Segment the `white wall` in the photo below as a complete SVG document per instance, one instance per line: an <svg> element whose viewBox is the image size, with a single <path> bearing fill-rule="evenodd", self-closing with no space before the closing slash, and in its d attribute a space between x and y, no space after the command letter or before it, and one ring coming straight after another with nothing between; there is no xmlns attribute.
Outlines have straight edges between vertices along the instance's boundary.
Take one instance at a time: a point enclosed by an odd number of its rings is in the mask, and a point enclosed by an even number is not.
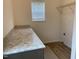
<svg viewBox="0 0 79 59"><path fill-rule="evenodd" d="M31 15L32 17L31 12L31 0L13 0L14 12L14 17L15 21L14 19L15 25L27 25L28 24L32 26L36 32L43 42L47 43L48 42L60 41L60 33L59 35L60 29L60 17L59 13L56 8L58 5L59 7L60 1L61 0L45 0L46 6L46 11L45 15L46 13L45 21L43 22L32 22L32 21L31 17L32 19Z"/></svg>
<svg viewBox="0 0 79 59"><path fill-rule="evenodd" d="M45 21L41 22L34 22L32 21L31 8L31 0L13 0L13 4L14 16L14 24L17 25L30 25L34 28L35 32L36 32L43 42L47 43L47 42L62 41L68 46L71 47L72 37L73 24L74 16L74 12L72 11L68 8L64 8L63 10L63 14L61 16L59 13L57 9L55 8L61 5L60 4L62 5L70 3L74 1L75 0L45 0L46 8L45 6L46 10L45 8L46 12ZM63 33L66 33L66 36L63 36ZM74 7L73 8L74 10Z"/></svg>
<svg viewBox="0 0 79 59"><path fill-rule="evenodd" d="M73 24L75 12L74 11L74 6L71 6L72 9L71 9L68 7L62 9L63 13L61 15L61 38L64 43L69 47L71 47L72 38L73 28ZM73 2L75 0L63 0L62 3L62 5L68 4ZM64 37L63 33L67 33L66 34Z"/></svg>
<svg viewBox="0 0 79 59"><path fill-rule="evenodd" d="M13 0L13 4L14 16L14 24L17 25L31 25L31 9L30 11L31 6L30 1L32 0Z"/></svg>
<svg viewBox="0 0 79 59"><path fill-rule="evenodd" d="M3 37L5 37L11 30L14 26L13 21L13 11L12 4L12 0L3 0L3 5L4 3L3 8Z"/></svg>
<svg viewBox="0 0 79 59"><path fill-rule="evenodd" d="M76 19L74 17L74 24L73 31L72 42L72 46L71 55L71 59L76 59Z"/></svg>

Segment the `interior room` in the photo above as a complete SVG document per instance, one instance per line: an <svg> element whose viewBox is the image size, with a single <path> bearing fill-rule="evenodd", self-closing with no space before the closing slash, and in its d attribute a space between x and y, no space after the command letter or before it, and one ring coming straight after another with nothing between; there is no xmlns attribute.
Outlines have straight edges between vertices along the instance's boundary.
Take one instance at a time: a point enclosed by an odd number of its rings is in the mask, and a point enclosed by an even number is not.
<svg viewBox="0 0 79 59"><path fill-rule="evenodd" d="M75 0L3 0L3 38L3 58L6 59L75 59L75 4L76 4Z"/></svg>

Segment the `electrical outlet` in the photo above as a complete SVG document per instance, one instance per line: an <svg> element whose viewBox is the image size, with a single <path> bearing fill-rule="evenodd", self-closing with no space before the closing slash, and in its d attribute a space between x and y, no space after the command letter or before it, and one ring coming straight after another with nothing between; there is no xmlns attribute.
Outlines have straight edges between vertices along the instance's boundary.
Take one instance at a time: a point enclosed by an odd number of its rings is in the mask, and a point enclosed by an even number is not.
<svg viewBox="0 0 79 59"><path fill-rule="evenodd" d="M64 36L66 36L66 33L63 33Z"/></svg>

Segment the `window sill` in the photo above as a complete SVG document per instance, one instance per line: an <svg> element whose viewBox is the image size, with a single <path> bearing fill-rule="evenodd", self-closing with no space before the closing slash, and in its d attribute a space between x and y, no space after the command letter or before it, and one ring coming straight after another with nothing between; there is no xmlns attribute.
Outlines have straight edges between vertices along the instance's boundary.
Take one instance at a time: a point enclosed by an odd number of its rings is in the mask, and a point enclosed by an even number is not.
<svg viewBox="0 0 79 59"><path fill-rule="evenodd" d="M36 18L38 19L32 18L32 21L45 21L45 18Z"/></svg>

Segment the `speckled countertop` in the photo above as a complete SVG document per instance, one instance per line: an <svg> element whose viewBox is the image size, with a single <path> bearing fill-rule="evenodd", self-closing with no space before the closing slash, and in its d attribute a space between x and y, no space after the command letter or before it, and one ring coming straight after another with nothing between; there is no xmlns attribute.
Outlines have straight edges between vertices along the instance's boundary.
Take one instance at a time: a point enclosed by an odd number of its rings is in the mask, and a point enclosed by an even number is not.
<svg viewBox="0 0 79 59"><path fill-rule="evenodd" d="M3 45L4 48L3 53L4 55L8 55L21 52L34 50L37 49L45 48L45 46L39 38L32 29L33 28L14 28L4 39L4 47Z"/></svg>

